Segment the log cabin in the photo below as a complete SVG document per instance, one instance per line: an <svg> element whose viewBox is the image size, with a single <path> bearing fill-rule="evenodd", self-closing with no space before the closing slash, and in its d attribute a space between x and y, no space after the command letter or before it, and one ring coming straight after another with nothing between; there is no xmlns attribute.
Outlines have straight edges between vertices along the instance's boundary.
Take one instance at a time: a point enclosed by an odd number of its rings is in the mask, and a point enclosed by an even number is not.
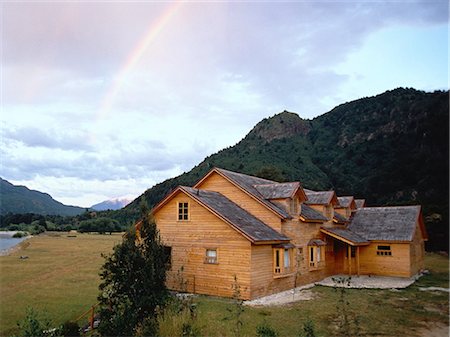
<svg viewBox="0 0 450 337"><path fill-rule="evenodd" d="M179 186L156 205L152 212L163 242L170 254L170 269L167 273L167 287L173 290L225 297L235 296L233 284L237 283L240 289L239 297L246 300L268 295L318 281L330 275L345 273L351 275L384 275L408 277L418 273L423 267L425 231L420 206L357 208L354 197L344 197L341 205L335 191L312 191L303 188L300 182L281 183L218 168L214 168L192 187Z"/></svg>

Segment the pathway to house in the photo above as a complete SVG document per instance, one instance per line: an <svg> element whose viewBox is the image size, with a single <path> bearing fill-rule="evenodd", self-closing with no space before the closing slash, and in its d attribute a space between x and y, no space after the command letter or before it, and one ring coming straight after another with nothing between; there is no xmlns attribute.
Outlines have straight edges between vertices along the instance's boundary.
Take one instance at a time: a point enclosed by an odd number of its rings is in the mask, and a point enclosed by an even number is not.
<svg viewBox="0 0 450 337"><path fill-rule="evenodd" d="M314 295L310 288L316 285L335 287L335 286L340 287L345 286L349 288L385 289L400 289L408 287L417 280L417 277L407 278L388 277L378 276L352 276L349 282L337 283L332 279L347 279L349 275L337 275L326 278L322 281L289 290L249 301L245 301L244 304L250 306L267 306L282 305L299 301L313 299Z"/></svg>

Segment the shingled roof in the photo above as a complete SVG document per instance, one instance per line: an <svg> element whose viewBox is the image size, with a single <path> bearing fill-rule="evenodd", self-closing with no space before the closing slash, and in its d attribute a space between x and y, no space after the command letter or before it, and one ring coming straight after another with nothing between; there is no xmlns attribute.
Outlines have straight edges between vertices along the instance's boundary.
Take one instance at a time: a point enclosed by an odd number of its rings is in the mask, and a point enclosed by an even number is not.
<svg viewBox="0 0 450 337"><path fill-rule="evenodd" d="M347 229L358 235L362 236L368 240L391 241L412 241L413 239L417 220L422 221L420 216L421 210L421 206L397 206L393 207L379 207L361 208L355 212ZM424 237L426 237L425 228L421 227L424 232Z"/></svg>
<svg viewBox="0 0 450 337"><path fill-rule="evenodd" d="M234 183L256 198L262 203L285 219L290 219L291 217L287 211L277 206L273 203L266 199L263 194L261 194L255 186L262 185L280 184L277 182L243 174L219 168L215 168L214 170L221 174Z"/></svg>
<svg viewBox="0 0 450 337"><path fill-rule="evenodd" d="M187 194L217 214L254 243L269 241L272 242L289 241L290 239L276 231L243 209L221 194L217 192L196 189L189 187L180 186L179 189Z"/></svg>
<svg viewBox="0 0 450 337"><path fill-rule="evenodd" d="M340 197L337 197L338 201L340 207L347 208L352 206L352 202L353 202L353 206L356 207L356 204L354 204L354 197L352 196L344 196Z"/></svg>
<svg viewBox="0 0 450 337"><path fill-rule="evenodd" d="M311 207L305 204L302 204L300 217L301 217L303 221L310 222L325 222L329 220L321 213L317 211Z"/></svg>
<svg viewBox="0 0 450 337"><path fill-rule="evenodd" d="M333 221L339 224L345 224L349 222L349 220L347 218L340 214L336 212L334 212L333 219Z"/></svg>
<svg viewBox="0 0 450 337"><path fill-rule="evenodd" d="M365 206L365 199L355 199L355 204L357 209L361 208Z"/></svg>
<svg viewBox="0 0 450 337"><path fill-rule="evenodd" d="M369 244L369 241L364 237L355 233L348 229L340 228L321 228L321 232L336 237L342 241L344 241L351 244L352 245L364 245Z"/></svg>
<svg viewBox="0 0 450 337"><path fill-rule="evenodd" d="M268 184L254 185L257 191L261 194L263 198L270 200L271 199L279 199L292 198L301 187L299 182L288 182L286 183L274 183Z"/></svg>
<svg viewBox="0 0 450 337"><path fill-rule="evenodd" d="M335 195L335 191L322 191L312 192L309 190L305 190L306 195L308 199L305 203L312 205L325 205L330 204L333 200Z"/></svg>

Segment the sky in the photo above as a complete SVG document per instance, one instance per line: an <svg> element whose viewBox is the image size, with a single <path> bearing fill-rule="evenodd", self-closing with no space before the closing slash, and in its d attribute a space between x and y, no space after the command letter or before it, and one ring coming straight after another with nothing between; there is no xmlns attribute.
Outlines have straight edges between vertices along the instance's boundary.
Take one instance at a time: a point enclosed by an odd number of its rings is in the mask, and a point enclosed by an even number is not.
<svg viewBox="0 0 450 337"><path fill-rule="evenodd" d="M337 105L359 98L378 94L399 87L412 87L424 91L448 90L449 1L414 1L406 0L384 1L161 1L14 1L0 0L1 32L0 105L1 119L0 176L14 184L45 192L64 204L87 207L107 199L121 197L135 198L155 184L190 170L207 156L237 143L261 120L285 110L298 113L301 118L310 119L325 113Z"/></svg>

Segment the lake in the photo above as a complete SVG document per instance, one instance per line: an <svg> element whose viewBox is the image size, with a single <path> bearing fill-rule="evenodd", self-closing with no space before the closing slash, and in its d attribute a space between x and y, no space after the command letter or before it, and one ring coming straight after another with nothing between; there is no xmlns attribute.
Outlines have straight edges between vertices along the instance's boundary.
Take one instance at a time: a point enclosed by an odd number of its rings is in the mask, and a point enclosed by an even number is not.
<svg viewBox="0 0 450 337"><path fill-rule="evenodd" d="M4 251L9 249L26 239L26 237L18 238L12 238L12 236L17 232L13 231L7 231L9 232L4 231L0 231L0 253L4 253Z"/></svg>

